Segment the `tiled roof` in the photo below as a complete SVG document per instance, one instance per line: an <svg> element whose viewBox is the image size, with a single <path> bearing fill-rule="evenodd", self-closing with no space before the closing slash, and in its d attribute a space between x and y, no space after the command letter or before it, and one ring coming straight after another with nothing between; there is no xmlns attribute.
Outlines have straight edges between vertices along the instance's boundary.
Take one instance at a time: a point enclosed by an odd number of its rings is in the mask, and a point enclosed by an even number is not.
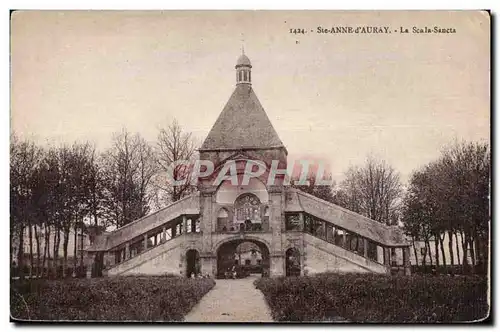
<svg viewBox="0 0 500 332"><path fill-rule="evenodd" d="M253 148L269 148L284 147L284 146L253 90L250 84L238 84L230 98L205 140L200 150L223 150Z"/></svg>

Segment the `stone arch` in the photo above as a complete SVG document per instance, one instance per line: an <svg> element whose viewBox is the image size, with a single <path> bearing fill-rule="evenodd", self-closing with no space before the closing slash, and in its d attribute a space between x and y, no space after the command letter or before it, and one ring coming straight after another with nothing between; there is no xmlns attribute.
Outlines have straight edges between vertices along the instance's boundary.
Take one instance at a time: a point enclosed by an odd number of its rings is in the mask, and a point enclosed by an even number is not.
<svg viewBox="0 0 500 332"><path fill-rule="evenodd" d="M229 216L229 212L225 207L221 207L223 208L220 208L217 214L217 231L222 232L224 232L228 230Z"/></svg>
<svg viewBox="0 0 500 332"><path fill-rule="evenodd" d="M199 251L196 249L189 249L185 252L186 266L186 276L189 277L193 274L198 275L201 271L201 263Z"/></svg>
<svg viewBox="0 0 500 332"><path fill-rule="evenodd" d="M264 211L264 217L269 217L270 213L270 211L269 206L265 206Z"/></svg>
<svg viewBox="0 0 500 332"><path fill-rule="evenodd" d="M301 267L301 254L299 249L293 246L290 246L285 252L285 268L286 276L298 276L300 275Z"/></svg>
<svg viewBox="0 0 500 332"><path fill-rule="evenodd" d="M235 220L242 222L247 220L256 221L261 221L261 206L262 204L258 196L253 193L248 192L239 195L235 200L234 204L234 208Z"/></svg>
<svg viewBox="0 0 500 332"><path fill-rule="evenodd" d="M238 277L245 276L245 272L241 266L236 266L235 259L236 248L243 243L250 242L256 244L260 251L262 259L261 260L261 270L257 271L263 275L261 276L269 276L270 258L270 246L268 242L262 239L255 237L232 237L219 241L215 246L214 252L216 257L216 264L215 269L217 278L225 278L232 277L233 273Z"/></svg>
<svg viewBox="0 0 500 332"><path fill-rule="evenodd" d="M269 201L269 195L266 184L259 178L250 178L249 185L241 185L240 183L237 185L233 185L230 180L225 180L217 187L215 195L216 202L219 204L224 204L233 205L237 197L245 193L252 193L256 195L263 204L267 204Z"/></svg>
<svg viewBox="0 0 500 332"><path fill-rule="evenodd" d="M227 242L231 242L237 240L242 240L242 242L248 241L249 242L259 242L263 243L270 251L271 245L267 240L257 236L247 235L246 234L243 238L239 235L235 235L218 241L214 246L213 244L213 248L212 252L214 253L218 253L217 252L222 245Z"/></svg>

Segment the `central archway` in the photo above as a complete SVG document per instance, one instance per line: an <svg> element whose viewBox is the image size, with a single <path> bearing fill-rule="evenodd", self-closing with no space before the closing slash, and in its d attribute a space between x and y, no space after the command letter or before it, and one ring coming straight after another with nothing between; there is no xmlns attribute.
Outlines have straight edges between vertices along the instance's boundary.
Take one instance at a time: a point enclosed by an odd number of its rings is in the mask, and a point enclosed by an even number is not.
<svg viewBox="0 0 500 332"><path fill-rule="evenodd" d="M251 274L259 274L264 277L269 276L270 260L270 255L268 246L263 242L253 239L247 239L233 239L223 243L218 248L216 254L217 259L216 263L217 269L217 278L243 278Z"/></svg>

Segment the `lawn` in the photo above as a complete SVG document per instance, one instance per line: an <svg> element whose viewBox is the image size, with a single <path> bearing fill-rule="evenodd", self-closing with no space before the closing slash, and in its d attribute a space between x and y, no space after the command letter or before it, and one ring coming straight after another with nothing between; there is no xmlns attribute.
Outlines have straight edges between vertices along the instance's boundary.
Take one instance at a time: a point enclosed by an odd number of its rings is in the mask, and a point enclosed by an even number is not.
<svg viewBox="0 0 500 332"><path fill-rule="evenodd" d="M485 277L473 276L392 276L369 274L321 274L303 277L262 278L256 282L256 287L262 291L271 309L274 321L336 321L359 322L391 322L395 323L416 322L446 322L473 321L487 317L489 311L487 301L487 281Z"/></svg>
<svg viewBox="0 0 500 332"><path fill-rule="evenodd" d="M11 282L11 316L16 319L43 320L58 320L135 321L182 321L184 316L216 283L211 279L190 279L175 277L108 277L110 278L57 280L15 281Z"/></svg>

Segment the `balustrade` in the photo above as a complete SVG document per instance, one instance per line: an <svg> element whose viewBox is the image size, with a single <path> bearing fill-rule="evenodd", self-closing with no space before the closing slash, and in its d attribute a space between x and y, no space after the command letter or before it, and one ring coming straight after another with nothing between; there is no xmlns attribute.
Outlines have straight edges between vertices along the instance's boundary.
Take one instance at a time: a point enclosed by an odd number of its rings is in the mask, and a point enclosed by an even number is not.
<svg viewBox="0 0 500 332"><path fill-rule="evenodd" d="M151 249L152 249L181 235L185 232L188 233L201 233L200 220L198 216L194 217L187 217L183 216L175 221L166 224L153 230L143 234L133 239L110 251L114 254L115 258L114 262L111 266L117 265Z"/></svg>
<svg viewBox="0 0 500 332"><path fill-rule="evenodd" d="M353 232L348 231L329 222L305 213L303 218L304 222L303 231L316 237L340 247L353 252L361 256L376 262L383 264L383 257L378 257L377 250L378 244L369 239L361 236ZM300 224L301 218L299 213L287 213L285 216L285 231L299 231L301 227Z"/></svg>
<svg viewBox="0 0 500 332"><path fill-rule="evenodd" d="M238 233L259 232L266 232L269 230L268 223L263 222L261 223L252 222L248 220L247 222L243 223L235 223L219 224L217 228L217 233Z"/></svg>

